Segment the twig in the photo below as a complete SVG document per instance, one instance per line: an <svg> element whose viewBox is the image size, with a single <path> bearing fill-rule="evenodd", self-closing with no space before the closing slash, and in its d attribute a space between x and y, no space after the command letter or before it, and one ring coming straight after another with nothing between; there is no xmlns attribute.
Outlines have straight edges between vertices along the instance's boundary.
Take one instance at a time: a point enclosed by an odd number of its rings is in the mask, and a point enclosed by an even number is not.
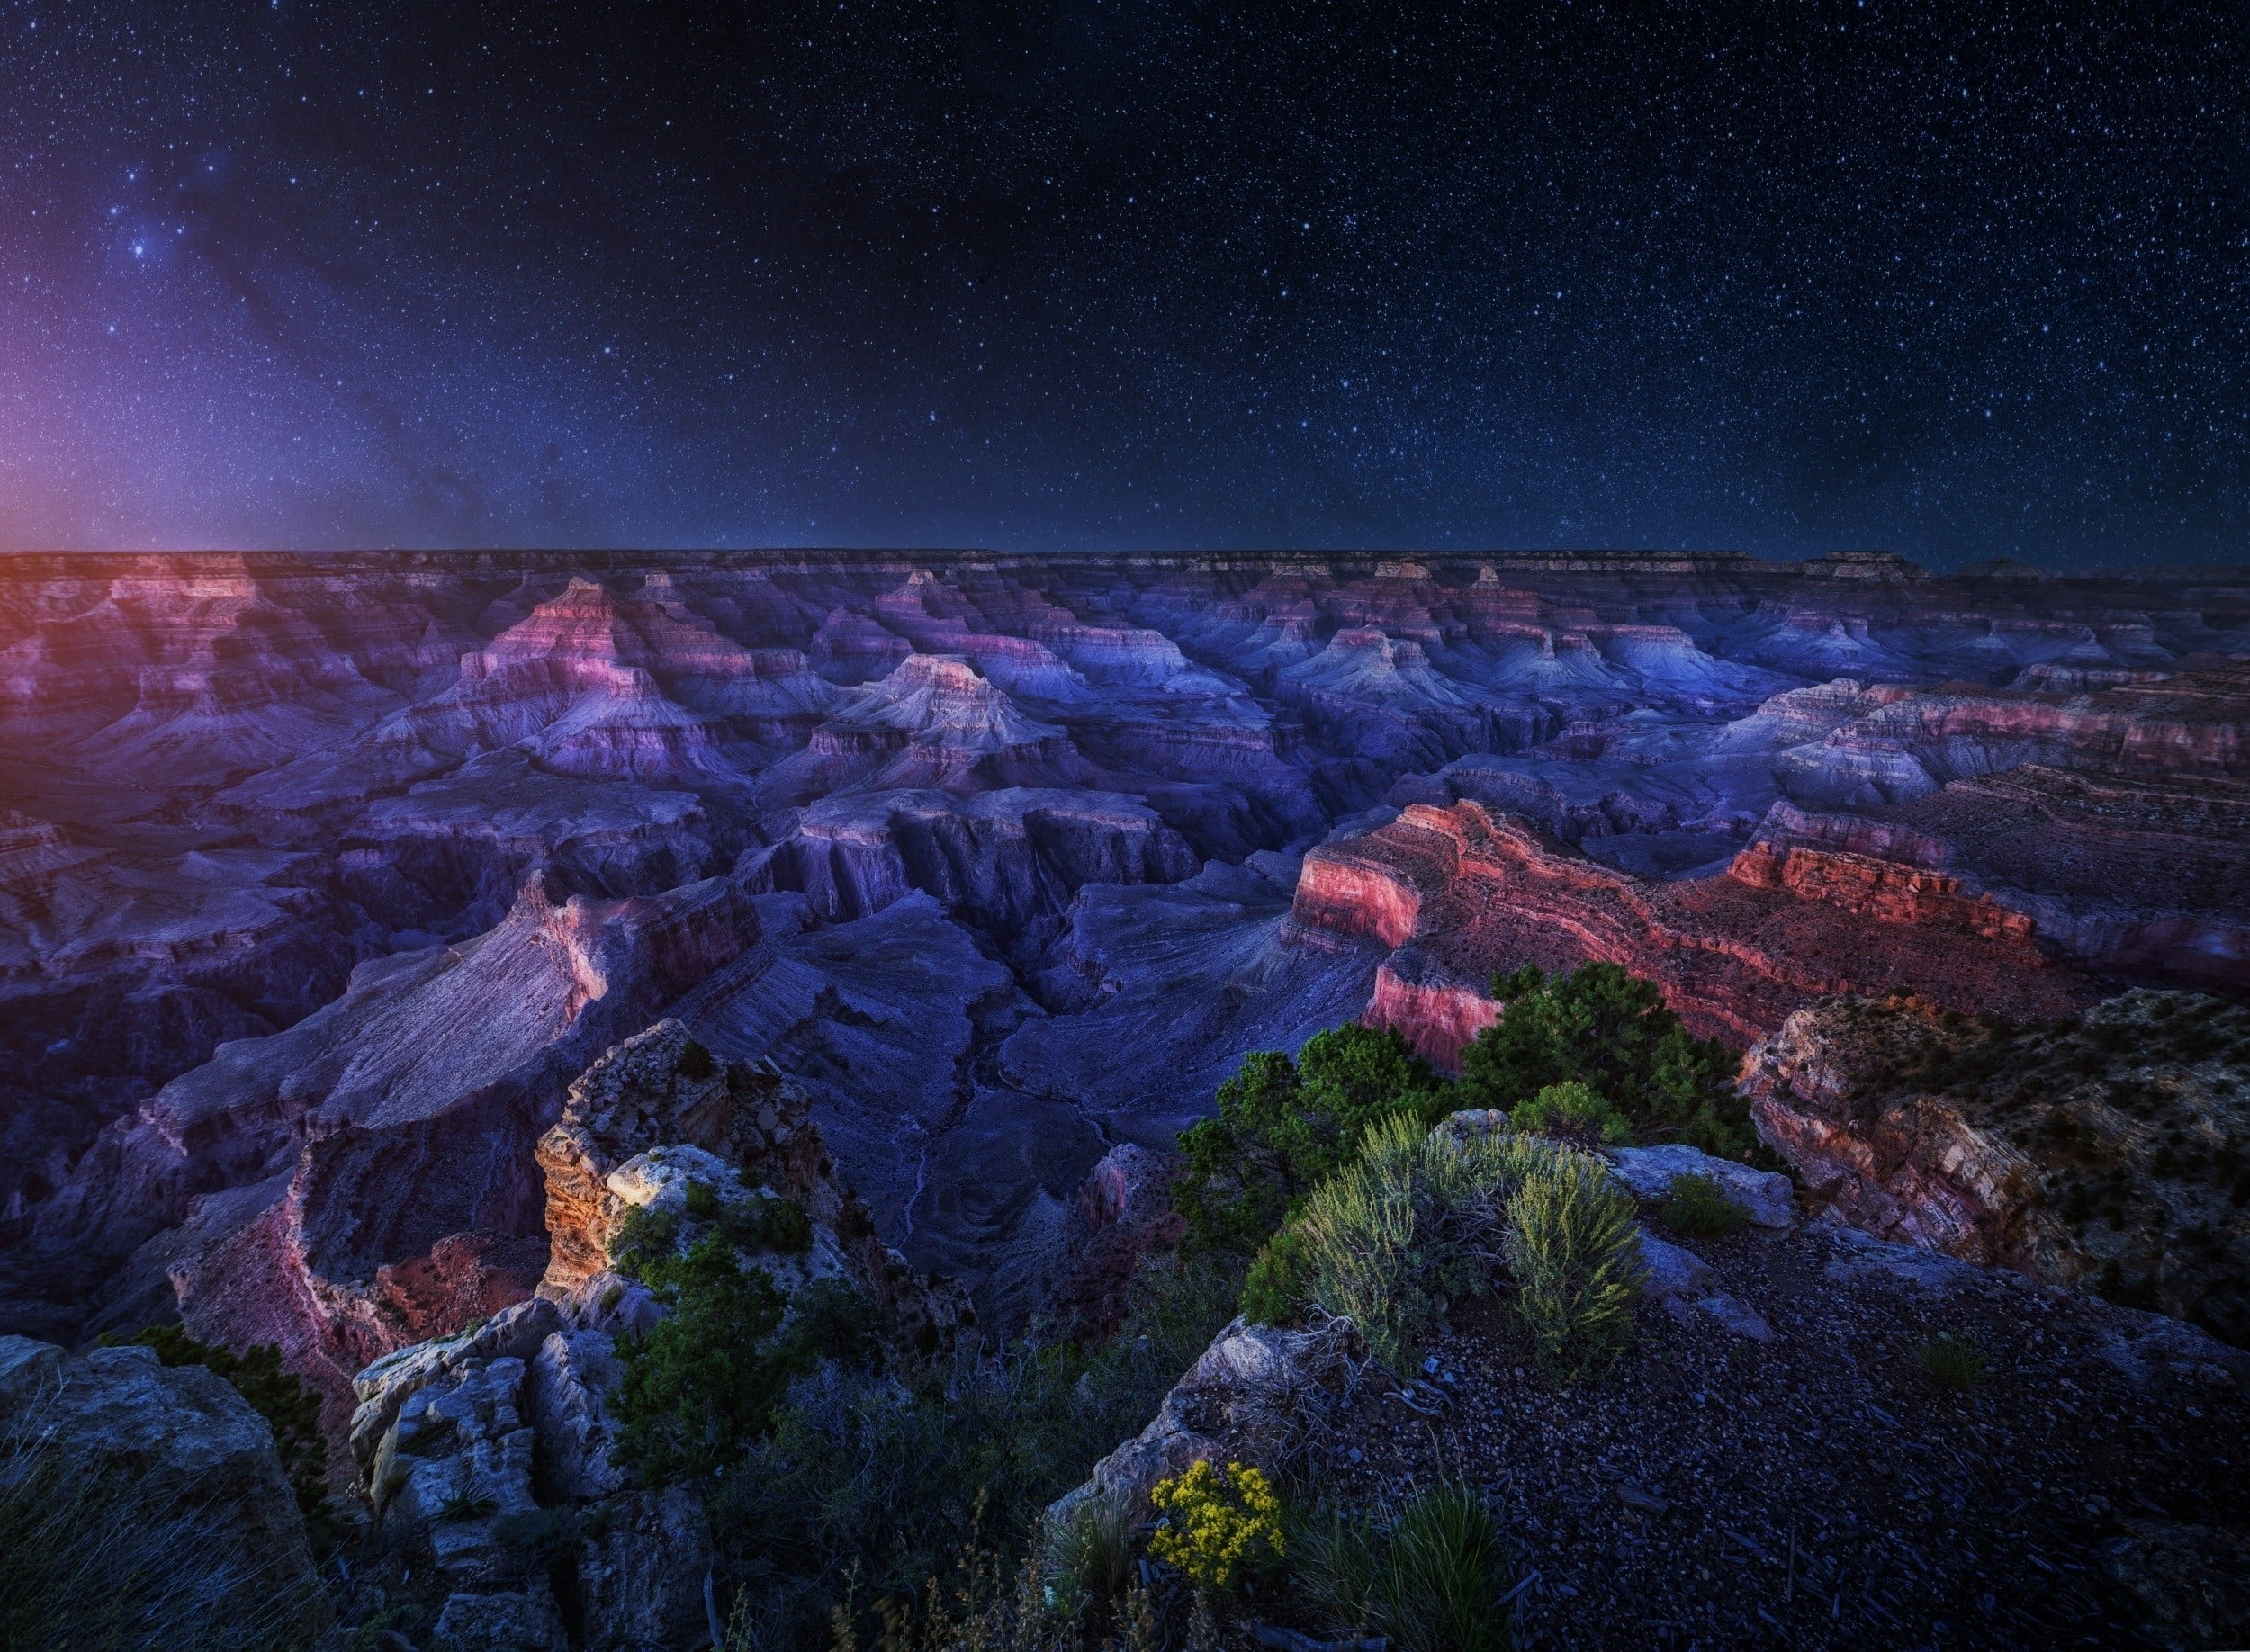
<svg viewBox="0 0 2250 1652"><path fill-rule="evenodd" d="M1496 1602L1496 1607L1507 1607L1526 1591L1542 1580L1542 1573L1535 1567L1525 1577L1519 1581Z"/></svg>
<svg viewBox="0 0 2250 1652"><path fill-rule="evenodd" d="M1389 1390L1389 1396L1419 1414L1427 1417L1442 1414L1439 1410L1424 1405L1412 1397L1408 1390L1402 1388Z"/></svg>

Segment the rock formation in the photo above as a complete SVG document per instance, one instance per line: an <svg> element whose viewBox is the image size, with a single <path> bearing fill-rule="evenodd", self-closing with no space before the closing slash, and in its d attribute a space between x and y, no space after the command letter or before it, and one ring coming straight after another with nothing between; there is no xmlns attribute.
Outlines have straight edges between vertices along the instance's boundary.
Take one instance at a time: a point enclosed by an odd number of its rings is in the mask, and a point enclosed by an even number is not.
<svg viewBox="0 0 2250 1652"><path fill-rule="evenodd" d="M1484 989L1494 974L1529 964L1562 973L1589 960L1616 964L1663 985L1669 1001L1696 1034L1744 1043L1778 1027L1791 1010L1848 987L1912 983L1954 1004L2021 1015L2057 1013L2090 1001L2093 992L2083 975L2050 959L2034 942L2032 924L1948 887L1948 880L1894 871L1866 858L1777 863L1758 845L1744 851L1725 876L1663 883L1634 876L1575 852L1526 822L1463 800L1448 809L1410 804L1393 822L1312 850L1297 889L1294 915L1301 925L1376 938L1394 949L1379 979L1373 1010L1441 1066L1455 1065L1460 1049L1493 1015Z"/></svg>
<svg viewBox="0 0 2250 1652"><path fill-rule="evenodd" d="M1732 554L984 556L404 552L11 558L0 578L0 1326L65 1338L181 1314L207 1336L276 1341L333 1395L377 1354L487 1315L544 1266L534 1147L596 1054L667 1014L722 1060L794 1079L885 1245L968 1282L1002 1320L1039 1300L1086 1174L1118 1143L1162 1149L1247 1049L1283 1046L1353 1015L1400 1026L1442 1064L1489 1021L1494 968L1609 957L1661 981L1696 1028L1749 1044L1825 992L1906 987L1963 1010L2048 1017L2084 1009L2110 974L2237 992L2250 951L2245 608L2237 587L2197 570L2026 579L2005 568L1945 578L1874 554L1784 565Z"/></svg>
<svg viewBox="0 0 2250 1652"><path fill-rule="evenodd" d="M143 1590L153 1572L176 1584L172 1612L224 1605L240 1623L261 1618L277 1634L304 1639L327 1626L331 1610L315 1568L303 1515L282 1464L270 1426L225 1379L201 1365L164 1367L153 1347L94 1348L79 1356L28 1338L0 1336L0 1452L10 1497L38 1495L55 1517L74 1520L71 1543L110 1550L106 1574L100 1556L82 1553L91 1586ZM39 1580L20 1574L12 1580L12 1606L22 1602ZM19 1551L8 1557L9 1567L29 1567L35 1557ZM54 1625L56 1630L101 1631L83 1622ZM184 1636L194 1627L175 1616L171 1626ZM52 1475L45 1485L21 1476Z"/></svg>
<svg viewBox="0 0 2250 1652"><path fill-rule="evenodd" d="M631 1211L665 1212L682 1251L714 1224L693 1196L698 1189L720 1209L763 1197L789 1199L809 1217L809 1242L800 1252L762 1249L740 1253L788 1298L818 1279L844 1279L878 1308L898 1360L940 1360L975 1333L975 1315L959 1288L918 1272L879 1240L866 1208L838 1181L803 1092L770 1070L717 1059L676 1020L663 1020L607 1051L571 1084L560 1118L536 1145L552 1261L536 1293L469 1329L389 1351L355 1375L348 1452L389 1540L425 1548L451 1590L437 1637L468 1646L498 1621L536 1644L566 1644L549 1569L528 1565L509 1518L550 1513L586 1647L627 1649L704 1631L707 1538L700 1502L685 1488L645 1489L610 1453L618 1431L608 1400L624 1374L617 1336L643 1333L667 1311L619 1256Z"/></svg>
<svg viewBox="0 0 2250 1652"><path fill-rule="evenodd" d="M1639 1241L1650 1275L1631 1348L1603 1379L1560 1388L1528 1369L1506 1292L1455 1304L1413 1371L1388 1372L1364 1362L1348 1324L1310 1312L1303 1325L1230 1324L1213 1340L1138 1435L1121 1442L1051 1510L1060 1519L1098 1499L1138 1514L1154 1483L1200 1459L1291 1468L1347 1509L1465 1481L1510 1536L1512 1630L1517 1639L1572 1646L1645 1647L1652 1615L1722 1644L1752 1645L1776 1636L1829 1649L1945 1637L1965 1619L1992 1645L2048 1646L2076 1636L2190 1650L2241 1639L2250 1612L2236 1574L2250 1522L2240 1463L2250 1357L2192 1325L1842 1226L1829 1213L1798 1220L1782 1177L1664 1148L1621 1153L1616 1168L1651 1218ZM1727 1237L1665 1235L1660 1209L1675 1174L1721 1176L1756 1220ZM1949 1392L1918 1357L1940 1338L1990 1361L1988 1378ZM1441 1129L1493 1128L1489 1115L1459 1114Z"/></svg>
<svg viewBox="0 0 2250 1652"><path fill-rule="evenodd" d="M2250 1012L2198 994L2141 991L2102 1001L2081 1016L2018 1027L1992 1015L1965 1016L1921 997L1843 998L1797 1012L1746 1058L1742 1078L1760 1134L1839 1217L1881 1236L2191 1319L2237 1346L2250 1346L2250 1179L2242 1161L2250 1127L2244 1094L2250 1058Z"/></svg>

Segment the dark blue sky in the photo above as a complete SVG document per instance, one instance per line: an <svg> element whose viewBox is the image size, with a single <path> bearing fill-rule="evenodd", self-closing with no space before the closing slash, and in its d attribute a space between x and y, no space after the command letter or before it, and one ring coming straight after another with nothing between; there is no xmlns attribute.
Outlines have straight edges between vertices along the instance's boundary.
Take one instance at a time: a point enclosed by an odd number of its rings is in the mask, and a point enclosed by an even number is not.
<svg viewBox="0 0 2250 1652"><path fill-rule="evenodd" d="M1675 544L1786 553L1884 545L1939 563L2004 552L2056 561L2240 559L2250 546L2250 57L2240 5L1550 5L1112 4L472 8L266 1L197 7L0 1L0 546L480 544L981 543L1007 547Z"/></svg>

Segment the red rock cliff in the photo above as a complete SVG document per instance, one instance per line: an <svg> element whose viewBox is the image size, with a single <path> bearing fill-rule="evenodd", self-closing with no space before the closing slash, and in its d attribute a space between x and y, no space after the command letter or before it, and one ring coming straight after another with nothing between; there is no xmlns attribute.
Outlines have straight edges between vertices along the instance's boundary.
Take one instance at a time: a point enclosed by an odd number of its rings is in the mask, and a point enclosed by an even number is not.
<svg viewBox="0 0 2250 1652"><path fill-rule="evenodd" d="M2090 984L2039 951L2030 923L1964 893L1948 879L1840 856L1805 860L1795 870L1753 852L1744 875L1671 884L1643 881L1583 857L1525 822L1464 801L1444 809L1415 804L1382 830L1318 848L1307 857L1293 915L1305 925L1379 938L1414 955L1394 962L1389 989L1380 986L1370 1019L1399 1027L1435 1060L1456 1055L1480 1018L1462 995L1497 972L1529 963L1560 973L1592 960L1616 964L1662 984L1672 1005L1696 1032L1746 1044L1778 1029L1790 1012L1829 992L1913 984L1944 1003L2049 1015L2092 1001Z"/></svg>

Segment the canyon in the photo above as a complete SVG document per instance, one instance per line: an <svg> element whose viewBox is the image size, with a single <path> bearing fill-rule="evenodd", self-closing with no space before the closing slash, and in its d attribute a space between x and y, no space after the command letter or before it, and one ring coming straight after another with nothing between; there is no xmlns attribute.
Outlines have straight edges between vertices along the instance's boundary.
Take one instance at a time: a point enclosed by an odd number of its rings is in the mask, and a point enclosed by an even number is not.
<svg viewBox="0 0 2250 1652"><path fill-rule="evenodd" d="M1494 971L1606 960L1657 981L1693 1030L1747 1049L1837 993L1900 994L1916 1011L2059 1021L2138 986L2240 998L2250 978L2250 581L2222 569L2056 576L2003 562L1941 576L1874 552L1778 564L1728 553L1031 555L843 552L12 555L0 564L0 1330L65 1342L175 1317L210 1340L272 1342L330 1394L383 1355L496 1315L572 1264L548 1210L576 1162L551 1133L603 1053L664 1020L720 1065L751 1130L766 1074L811 1121L876 1250L963 1289L986 1324L1012 1324L1053 1293L1085 1238L1089 1172L1168 1145L1241 1058L1356 1017L1394 1026L1443 1069L1491 1018ZM1814 1162L1822 1119L1760 1103Z"/></svg>

